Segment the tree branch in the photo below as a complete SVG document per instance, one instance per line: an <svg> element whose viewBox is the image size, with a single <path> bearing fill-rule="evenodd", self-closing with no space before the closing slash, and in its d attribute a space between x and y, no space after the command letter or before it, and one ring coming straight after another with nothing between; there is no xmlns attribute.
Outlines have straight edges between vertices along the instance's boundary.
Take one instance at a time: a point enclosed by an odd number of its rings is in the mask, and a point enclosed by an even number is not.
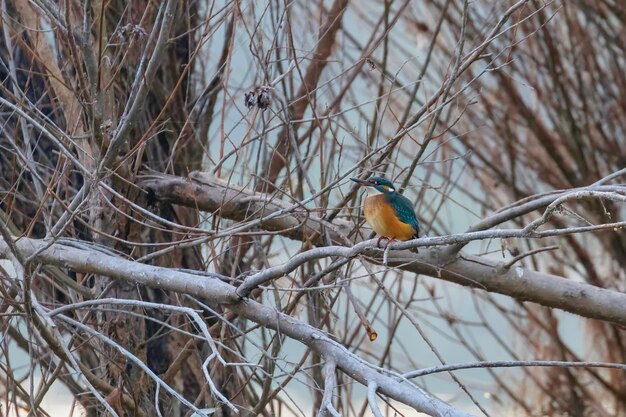
<svg viewBox="0 0 626 417"><path fill-rule="evenodd" d="M578 367L591 368L591 367L626 370L626 364L603 362L583 362L561 361L532 360L526 361L485 361L445 365L441 365L409 372L403 375L405 378L410 379L438 373L469 369L484 368L517 367Z"/></svg>
<svg viewBox="0 0 626 417"><path fill-rule="evenodd" d="M230 185L223 181L200 172L191 172L187 178L159 174L142 176L138 180L140 186L148 191L148 200L157 200L162 202L178 204L215 214L228 219L242 221L265 218L259 225L262 229L270 231L284 231L283 236L302 241L308 241L317 246L325 245L327 235L334 242L341 244L352 244L347 237L354 227L353 223L336 221L332 223L323 220L302 207L296 211L283 201L273 198L266 194L257 193ZM284 210L285 215L273 216Z"/></svg>
<svg viewBox="0 0 626 417"><path fill-rule="evenodd" d="M69 247L59 243L52 244L45 240L22 238L15 242L16 247L23 257L29 257L36 253L34 260L43 264L50 264L70 268L76 271L92 273L160 289L188 294L204 298L209 304L218 305L228 308L238 315L299 341L324 357L334 360L338 368L361 384L366 385L373 381L378 387L378 391L419 411L435 417L469 417L470 414L458 410L446 403L431 396L399 375L388 371L383 371L352 353L320 330L272 308L251 300L240 301L233 286L221 281L217 274L198 275L160 267L142 264L102 253L95 250L91 251ZM10 252L9 246L3 239L0 243L0 254L5 258Z"/></svg>
<svg viewBox="0 0 626 417"><path fill-rule="evenodd" d="M407 251L394 250L388 255L387 265L408 271L427 275L466 286L470 286L510 296L523 301L531 301L545 306L557 308L583 316L626 325L626 294L519 267L507 269L504 264L465 254L450 258L446 248L462 246L468 242L483 239L542 237L607 228L619 227L622 223L579 228L548 230L529 235L524 229L487 230L437 237L429 237L390 245L390 249L407 249L411 247L432 247L417 254ZM156 199L214 212L219 211L220 216L236 220L261 219L265 216L272 216L284 207L284 203L269 200L267 196L242 189L231 188L221 181L199 173L192 173L188 179L176 177L154 176L140 182ZM268 222L260 221L261 227L270 230L288 230L283 236L296 239L309 239L320 247L326 244L318 235L322 227L326 228L333 243L343 245L354 224L337 218L331 225L303 209L290 210L280 217L273 217ZM297 259L303 262L324 257L337 256L348 258L363 254L371 257L374 262L383 262L383 252L375 249L374 241L365 241L350 247L343 246L323 247L299 254ZM264 270L247 278L238 293L245 296L254 288L293 270L302 262L289 262L283 265ZM539 199L540 203L530 202L526 208L515 208L514 213L523 213L543 207L564 196L563 192ZM603 191L617 191L616 186L604 186ZM304 226L299 229L294 227L299 222ZM502 216L495 216L500 221L504 221ZM447 246L441 249L432 246Z"/></svg>
<svg viewBox="0 0 626 417"><path fill-rule="evenodd" d="M291 103L292 107L293 120L302 119L324 69L334 46L337 32L341 26L343 14L348 4L348 0L335 0L328 14L326 23L320 28L317 46L310 64L294 99ZM289 135L289 126L285 126L278 135L278 142L271 155L269 165L264 171L262 176L266 181L260 183L259 188L267 188L268 184L273 188L281 170L287 165L290 144Z"/></svg>

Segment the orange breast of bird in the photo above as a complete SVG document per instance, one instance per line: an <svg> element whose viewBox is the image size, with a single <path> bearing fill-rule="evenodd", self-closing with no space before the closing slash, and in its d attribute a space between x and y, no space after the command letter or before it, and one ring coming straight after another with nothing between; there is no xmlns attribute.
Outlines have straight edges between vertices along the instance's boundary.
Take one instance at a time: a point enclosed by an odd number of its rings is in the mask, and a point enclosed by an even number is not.
<svg viewBox="0 0 626 417"><path fill-rule="evenodd" d="M403 241L409 240L414 236L415 232L410 225L399 220L391 204L387 202L384 195L380 194L366 197L364 203L364 214L367 222L378 235Z"/></svg>

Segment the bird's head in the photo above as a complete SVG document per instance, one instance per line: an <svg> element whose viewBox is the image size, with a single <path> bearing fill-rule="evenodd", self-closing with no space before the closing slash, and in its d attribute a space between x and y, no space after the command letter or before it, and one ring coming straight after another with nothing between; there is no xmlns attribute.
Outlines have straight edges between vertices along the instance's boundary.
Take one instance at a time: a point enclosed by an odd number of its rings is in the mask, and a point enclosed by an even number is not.
<svg viewBox="0 0 626 417"><path fill-rule="evenodd" d="M383 178L379 177L371 177L364 180L357 178L352 178L350 179L365 188L369 191L374 191L373 195L377 193L376 192L384 194L390 194L396 191L394 186L392 182Z"/></svg>

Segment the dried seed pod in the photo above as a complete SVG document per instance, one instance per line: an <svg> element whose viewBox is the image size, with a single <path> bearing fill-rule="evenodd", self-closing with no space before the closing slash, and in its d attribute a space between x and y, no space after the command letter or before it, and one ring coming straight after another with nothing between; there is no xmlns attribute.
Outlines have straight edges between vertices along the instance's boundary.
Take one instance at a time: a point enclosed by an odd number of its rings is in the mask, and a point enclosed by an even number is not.
<svg viewBox="0 0 626 417"><path fill-rule="evenodd" d="M257 104L260 109L264 110L270 106L271 102L271 87L267 86L262 86L258 88L257 93Z"/></svg>
<svg viewBox="0 0 626 417"><path fill-rule="evenodd" d="M249 109L255 106L257 102L256 92L254 90L248 91L250 92L245 93L245 106Z"/></svg>
<svg viewBox="0 0 626 417"><path fill-rule="evenodd" d="M270 86L264 85L245 93L245 106L249 109L255 106L262 110L267 109L271 104L271 93L272 87Z"/></svg>

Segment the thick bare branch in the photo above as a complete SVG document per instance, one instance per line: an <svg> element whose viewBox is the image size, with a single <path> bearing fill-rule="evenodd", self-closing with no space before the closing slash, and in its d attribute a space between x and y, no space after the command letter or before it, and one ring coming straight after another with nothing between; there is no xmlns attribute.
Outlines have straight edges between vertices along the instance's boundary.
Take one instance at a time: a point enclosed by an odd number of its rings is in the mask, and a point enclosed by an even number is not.
<svg viewBox="0 0 626 417"><path fill-rule="evenodd" d="M263 221L259 226L265 230L274 231L282 231L281 235L298 240L309 241L315 245L323 245L327 235L334 242L345 244L350 243L347 237L353 228L353 224L348 222L326 222L314 213L307 211L303 208L296 210L288 210L289 205L279 199L272 199L269 195L258 193L228 184L221 180L199 172L191 172L188 178L160 175L143 176L138 184L149 192L148 200L155 199L162 202L168 202L198 209L204 211L214 213L224 218L241 221L248 220L255 220L273 215L282 210L291 211L285 215L271 218Z"/></svg>
<svg viewBox="0 0 626 417"><path fill-rule="evenodd" d="M141 264L95 251L89 251L68 247L58 243L50 245L44 240L23 238L16 241L16 246L24 258L38 253L34 260L41 263L68 267L76 271L93 273L138 284L192 295L204 298L210 304L223 306L243 317L299 341L326 358L332 358L342 371L360 383L366 385L372 381L376 383L379 392L429 415L439 417L471 416L431 396L399 375L383 371L352 353L328 335L316 328L269 307L252 300L243 301L237 296L235 288L219 279L165 268ZM3 239L0 243L0 252L5 258L11 250Z"/></svg>
<svg viewBox="0 0 626 417"><path fill-rule="evenodd" d="M434 249L421 250L419 254L406 251L394 251L388 255L387 265L409 271L510 296L519 300L535 302L545 306L563 309L575 314L626 325L626 294L527 269L522 267L506 268L502 264L486 259L465 254L451 258L444 249ZM242 221L247 213L257 213L255 219L272 214L282 206L278 202L263 203L263 196L240 189L229 190L221 181L202 175L202 183L189 179L170 177L153 177L141 184L155 193L155 197L162 200L213 211L221 207L219 214L224 217ZM303 253L287 264L264 270L249 277L238 290L239 294L246 295L254 288L293 270L307 260L333 256L352 257L365 253L377 262L383 262L384 252L373 249L372 240L349 247L341 246L321 248ZM516 237L521 238L529 236L523 229L479 231L447 236L423 238L409 242L394 244L390 248L405 249L411 247L446 246L450 245L459 246L474 240ZM271 230L287 230L284 236L299 239L309 235L307 230L317 232L321 221L299 209L279 219L281 223L273 223ZM351 223L336 218L332 226L325 224L334 240L349 234ZM527 203L534 210L547 206L552 202L562 197L563 193L542 197L539 202ZM301 231L292 227L307 218L307 227ZM545 234L537 234L538 238L568 232L556 230ZM515 213L526 213L529 209L516 208ZM331 233L338 230L343 231L340 235ZM325 244L319 239L314 242Z"/></svg>

